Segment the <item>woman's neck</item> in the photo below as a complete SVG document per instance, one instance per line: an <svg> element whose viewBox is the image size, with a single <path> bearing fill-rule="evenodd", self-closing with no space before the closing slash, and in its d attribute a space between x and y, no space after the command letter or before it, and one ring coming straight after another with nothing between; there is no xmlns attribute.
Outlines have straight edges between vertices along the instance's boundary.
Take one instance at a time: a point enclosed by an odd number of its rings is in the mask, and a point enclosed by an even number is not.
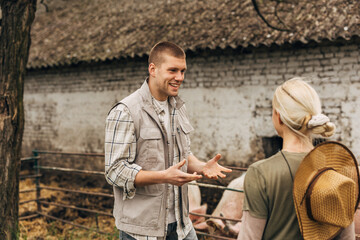
<svg viewBox="0 0 360 240"><path fill-rule="evenodd" d="M313 148L313 146L311 142L302 140L301 138L296 135L292 133L286 133L285 131L282 137L283 137L283 142L282 151L293 152L308 152L312 150Z"/></svg>

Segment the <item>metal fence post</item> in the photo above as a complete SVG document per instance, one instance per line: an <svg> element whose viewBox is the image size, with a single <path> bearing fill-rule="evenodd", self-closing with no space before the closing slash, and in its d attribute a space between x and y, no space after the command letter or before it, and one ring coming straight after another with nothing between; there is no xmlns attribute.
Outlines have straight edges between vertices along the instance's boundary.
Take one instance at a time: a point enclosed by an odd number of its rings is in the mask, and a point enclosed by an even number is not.
<svg viewBox="0 0 360 240"><path fill-rule="evenodd" d="M39 157L38 159L39 154L37 150L33 150L33 155L35 158L34 166L36 174L35 181L36 189L36 193L37 211L40 212L41 212L40 195L40 176L39 161Z"/></svg>

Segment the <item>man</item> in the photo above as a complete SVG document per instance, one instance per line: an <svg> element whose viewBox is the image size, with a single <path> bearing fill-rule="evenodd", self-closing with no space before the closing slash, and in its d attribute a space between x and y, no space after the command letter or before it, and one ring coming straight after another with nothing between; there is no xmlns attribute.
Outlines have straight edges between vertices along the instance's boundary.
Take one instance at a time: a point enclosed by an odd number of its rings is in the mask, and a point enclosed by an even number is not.
<svg viewBox="0 0 360 240"><path fill-rule="evenodd" d="M231 170L223 167L217 163L222 155L218 154L206 163L200 161L191 153L189 134L193 129L187 116L184 103L178 96L179 88L183 81L186 68L186 57L184 51L174 43L166 42L160 42L153 47L149 56L149 76L138 90L121 101L112 108L106 120L105 149L105 168L107 181L114 186L114 214L116 225L120 231L120 239L147 239L151 240L164 239L185 239L190 240L197 239L195 231L189 218L187 188L187 183L201 178L203 176L215 179L226 176L221 172L231 172Z"/></svg>

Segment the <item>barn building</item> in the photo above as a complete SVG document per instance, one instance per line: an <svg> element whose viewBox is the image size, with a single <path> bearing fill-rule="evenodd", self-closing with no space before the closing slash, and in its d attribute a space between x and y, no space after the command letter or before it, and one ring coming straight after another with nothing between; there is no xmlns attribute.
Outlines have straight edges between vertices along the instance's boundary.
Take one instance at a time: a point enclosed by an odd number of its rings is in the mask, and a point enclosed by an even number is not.
<svg viewBox="0 0 360 240"><path fill-rule="evenodd" d="M354 152L356 157L360 158L360 37L360 1L331 0L312 0L277 3L269 0L258 2L259 13L256 12L251 0L238 1L232 0L156 0L152 1L138 0L131 1L117 0L46 0L38 4L37 14L32 29L32 40L24 92L25 116L25 130L23 140L23 155L30 155L32 149L41 149L70 152L103 152L105 119L111 106L140 87L147 75L147 58L150 48L157 42L163 40L174 41L186 50L188 70L179 94L186 102L191 122L195 129L191 136L192 152L204 161L219 151L228 165L244 166L278 150L280 141L271 123L271 101L274 90L281 83L295 76L306 77L322 98L323 110L337 126L336 134L331 139L342 141Z"/></svg>

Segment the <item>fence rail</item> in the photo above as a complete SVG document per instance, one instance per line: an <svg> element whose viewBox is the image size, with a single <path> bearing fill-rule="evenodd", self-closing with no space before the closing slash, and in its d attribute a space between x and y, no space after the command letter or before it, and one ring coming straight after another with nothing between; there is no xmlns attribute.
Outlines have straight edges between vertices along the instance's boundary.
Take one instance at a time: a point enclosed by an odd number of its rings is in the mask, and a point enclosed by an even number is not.
<svg viewBox="0 0 360 240"><path fill-rule="evenodd" d="M98 175L104 175L104 172L97 171L83 170L78 169L64 168L56 167L42 166L37 167L40 169L46 170L50 170L66 172L77 173L91 174Z"/></svg>
<svg viewBox="0 0 360 240"><path fill-rule="evenodd" d="M20 179L31 178L36 178L41 177L41 174L36 174L32 175L20 175L19 177Z"/></svg>
<svg viewBox="0 0 360 240"><path fill-rule="evenodd" d="M22 201L19 202L19 205L21 205L31 202L37 202L39 200L44 200L44 198L39 198L41 199L33 199Z"/></svg>
<svg viewBox="0 0 360 240"><path fill-rule="evenodd" d="M43 154L60 155L64 155L81 156L90 156L99 157L103 157L106 155L102 153L79 153L63 152L54 151L40 150L35 150L32 152L36 152L38 154Z"/></svg>
<svg viewBox="0 0 360 240"><path fill-rule="evenodd" d="M19 159L21 160L21 162L36 160L39 160L41 158L38 156L35 156L31 157L27 157Z"/></svg>
<svg viewBox="0 0 360 240"><path fill-rule="evenodd" d="M196 185L202 187L212 188L224 190L227 190L239 192L243 192L243 190L231 188L226 187L217 185L209 184L193 182L190 182L187 184L192 185Z"/></svg>
<svg viewBox="0 0 360 240"><path fill-rule="evenodd" d="M32 192L36 191L36 188L32 188L34 189L28 189L19 191L19 193L25 193Z"/></svg>
<svg viewBox="0 0 360 240"><path fill-rule="evenodd" d="M36 213L36 214L29 215L25 216L20 216L19 219L20 221L27 220L33 218L35 218L39 216L40 215Z"/></svg>
<svg viewBox="0 0 360 240"><path fill-rule="evenodd" d="M108 216L114 216L110 213L101 211L86 209L88 208L83 208L69 205L60 203L54 203L46 201L41 201L39 202L43 205L51 205L66 208L77 210L85 212L93 213Z"/></svg>
<svg viewBox="0 0 360 240"><path fill-rule="evenodd" d="M102 193L98 192L92 192L76 190L72 189L63 188L53 187L49 187L43 186L38 188L43 189L49 190L56 191L68 192L77 193L83 194L96 196L109 197L113 198L113 194Z"/></svg>
<svg viewBox="0 0 360 240"><path fill-rule="evenodd" d="M237 222L241 222L241 219L235 219L218 216L216 216L205 214L201 214L190 212L189 213L190 215L199 216L207 218L211 218L216 219L225 220Z"/></svg>

